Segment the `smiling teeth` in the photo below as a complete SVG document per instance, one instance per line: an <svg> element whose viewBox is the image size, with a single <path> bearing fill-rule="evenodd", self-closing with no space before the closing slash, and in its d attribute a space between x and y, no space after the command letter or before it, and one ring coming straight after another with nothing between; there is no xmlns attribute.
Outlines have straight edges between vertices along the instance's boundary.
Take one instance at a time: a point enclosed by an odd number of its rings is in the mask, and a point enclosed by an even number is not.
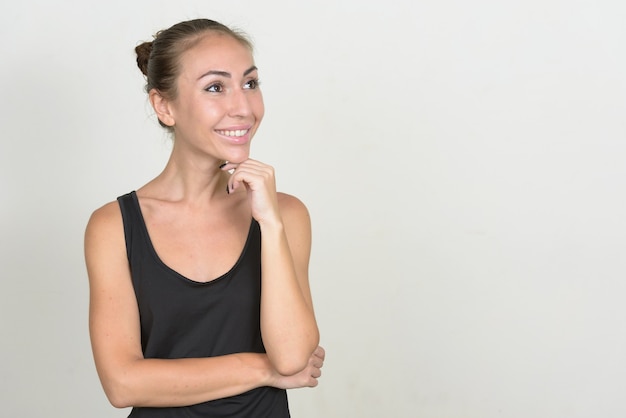
<svg viewBox="0 0 626 418"><path fill-rule="evenodd" d="M219 130L217 131L219 134L231 137L239 137L243 136L247 134L249 130L245 129L247 130Z"/></svg>

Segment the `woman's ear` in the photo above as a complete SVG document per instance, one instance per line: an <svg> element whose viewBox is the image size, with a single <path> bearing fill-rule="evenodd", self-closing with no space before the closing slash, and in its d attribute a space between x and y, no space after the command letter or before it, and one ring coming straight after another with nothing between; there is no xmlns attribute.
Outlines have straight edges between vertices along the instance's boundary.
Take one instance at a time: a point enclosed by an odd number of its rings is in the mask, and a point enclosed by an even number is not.
<svg viewBox="0 0 626 418"><path fill-rule="evenodd" d="M169 104L169 100L164 97L158 90L152 89L149 93L149 99L152 106L159 120L160 121L167 126L172 127L175 125L175 120L170 108Z"/></svg>

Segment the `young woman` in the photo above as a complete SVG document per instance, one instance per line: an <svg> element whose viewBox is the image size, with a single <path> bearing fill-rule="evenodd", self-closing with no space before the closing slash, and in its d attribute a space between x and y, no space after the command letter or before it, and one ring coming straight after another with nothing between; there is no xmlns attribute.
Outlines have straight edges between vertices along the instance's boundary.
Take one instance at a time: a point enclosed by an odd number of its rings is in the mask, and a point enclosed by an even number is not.
<svg viewBox="0 0 626 418"><path fill-rule="evenodd" d="M249 158L251 141L263 118L264 107L250 42L243 35L215 21L201 19L177 23L136 48L138 66L146 77L148 97L161 125L173 134L173 150L164 171L144 186L94 211L86 229L85 250L90 286L90 333L96 366L107 397L115 407L133 407L130 417L289 417L285 388L316 387L325 355L321 346L308 281L308 269L311 241L310 219L306 207L296 197L276 192L274 172L271 166Z"/></svg>

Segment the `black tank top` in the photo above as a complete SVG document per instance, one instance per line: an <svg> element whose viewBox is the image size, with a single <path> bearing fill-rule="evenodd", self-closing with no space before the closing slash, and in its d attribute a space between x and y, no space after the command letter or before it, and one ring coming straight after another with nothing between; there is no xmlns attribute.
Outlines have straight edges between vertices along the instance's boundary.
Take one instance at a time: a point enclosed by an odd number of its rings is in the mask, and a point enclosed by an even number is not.
<svg viewBox="0 0 626 418"><path fill-rule="evenodd" d="M220 277L206 283L192 281L165 265L158 256L151 242L135 191L118 198L122 214L129 264L140 316L142 350L145 358L159 358L164 359L209 357L244 352L265 353L260 330L261 260L261 232L257 222L252 220L246 243L240 257L231 270ZM271 387L261 387L239 395L186 407L158 408L134 407L129 417L137 418L196 417L246 417L289 418L289 414L286 391Z"/></svg>

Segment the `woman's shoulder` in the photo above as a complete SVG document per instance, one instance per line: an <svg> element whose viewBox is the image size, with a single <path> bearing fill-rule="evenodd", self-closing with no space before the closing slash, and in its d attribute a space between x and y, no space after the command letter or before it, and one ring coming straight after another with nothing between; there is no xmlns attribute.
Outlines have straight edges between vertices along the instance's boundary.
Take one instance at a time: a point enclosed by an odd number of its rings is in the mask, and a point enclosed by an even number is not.
<svg viewBox="0 0 626 418"><path fill-rule="evenodd" d="M292 213L302 216L304 215L308 217L309 215L308 210L306 206L302 200L297 197L293 195L281 192L278 192L277 195L279 207L283 215L285 212Z"/></svg>
<svg viewBox="0 0 626 418"><path fill-rule="evenodd" d="M310 215L308 209L304 202L294 195L279 192L277 195L280 213L286 228L293 230L295 226L299 231L301 228L310 229L310 222L311 224Z"/></svg>
<svg viewBox="0 0 626 418"><path fill-rule="evenodd" d="M117 230L122 221L121 212L117 200L106 203L92 212L87 225L86 234L88 235L95 233L101 233L107 230L112 229Z"/></svg>

